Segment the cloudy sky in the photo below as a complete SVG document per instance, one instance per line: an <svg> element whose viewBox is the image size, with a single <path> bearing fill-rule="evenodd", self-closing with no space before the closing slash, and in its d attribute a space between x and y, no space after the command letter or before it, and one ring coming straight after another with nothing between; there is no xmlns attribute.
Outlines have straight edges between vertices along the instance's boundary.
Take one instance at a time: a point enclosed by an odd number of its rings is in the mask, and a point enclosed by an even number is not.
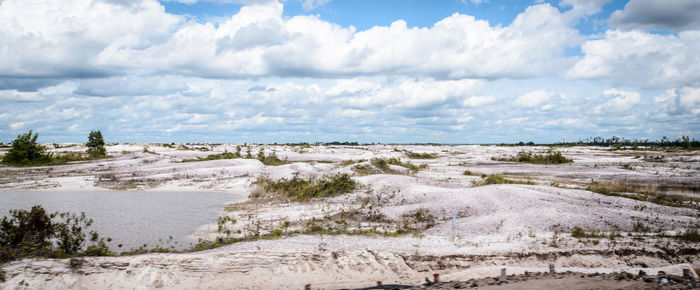
<svg viewBox="0 0 700 290"><path fill-rule="evenodd" d="M39 132L41 142L84 142L89 130L101 129L108 142L275 142L330 141L483 143L528 141L543 142L571 141L594 136L654 139L687 135L700 140L700 16L700 0L555 0L551 1L491 0L79 0L0 0L0 141L6 142L31 129Z"/></svg>

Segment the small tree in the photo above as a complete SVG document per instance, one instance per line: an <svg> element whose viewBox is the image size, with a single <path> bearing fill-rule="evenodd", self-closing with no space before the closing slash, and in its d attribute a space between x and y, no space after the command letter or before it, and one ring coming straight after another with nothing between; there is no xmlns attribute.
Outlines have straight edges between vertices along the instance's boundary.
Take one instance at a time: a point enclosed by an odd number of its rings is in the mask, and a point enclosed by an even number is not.
<svg viewBox="0 0 700 290"><path fill-rule="evenodd" d="M45 153L45 148L37 143L38 133L33 133L31 129L28 133L18 135L16 139L13 140L11 149L6 153L2 159L3 163L19 165L26 165L42 163L50 161L50 156Z"/></svg>
<svg viewBox="0 0 700 290"><path fill-rule="evenodd" d="M88 141L85 145L88 147L87 152L91 157L103 157L106 155L105 142L101 133L98 129L97 131L91 131L88 137Z"/></svg>

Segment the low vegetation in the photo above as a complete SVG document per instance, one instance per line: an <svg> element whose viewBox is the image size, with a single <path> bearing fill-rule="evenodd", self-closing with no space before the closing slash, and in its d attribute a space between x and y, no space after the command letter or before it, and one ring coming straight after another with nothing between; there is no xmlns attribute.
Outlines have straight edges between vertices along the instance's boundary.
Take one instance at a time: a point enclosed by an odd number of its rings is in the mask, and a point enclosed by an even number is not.
<svg viewBox="0 0 700 290"><path fill-rule="evenodd" d="M0 263L28 257L41 257L64 258L76 256L103 256L112 254L106 245L105 241L97 232L88 230L94 220L86 217L84 213L79 215L68 213L53 213L47 214L43 207L35 206L28 210L11 210L8 216L3 217L0 223Z"/></svg>
<svg viewBox="0 0 700 290"><path fill-rule="evenodd" d="M510 179L505 178L503 175L499 174L490 174L492 175L482 176L485 178L482 180L478 181L474 181L471 183L475 186L481 186L493 184L527 184L531 185L535 184L534 182L527 180L529 181L522 181Z"/></svg>
<svg viewBox="0 0 700 290"><path fill-rule="evenodd" d="M383 173L388 174L401 174L402 172L391 168L390 165L400 166L406 168L409 172L414 173L429 167L425 164L417 165L407 161L406 162L402 161L398 158L372 158L369 164L358 164L351 169L356 172L360 175L364 175L379 174Z"/></svg>
<svg viewBox="0 0 700 290"><path fill-rule="evenodd" d="M426 153L428 152L420 153L416 153L411 151L405 150L404 151L404 152L408 158L413 159L434 159L438 157L438 154L434 153Z"/></svg>
<svg viewBox="0 0 700 290"><path fill-rule="evenodd" d="M599 182L595 181L585 187L586 190L609 196L621 197L650 202L665 206L678 207L700 208L699 201L696 197L683 195L663 194L664 187L657 184L640 184L608 182Z"/></svg>
<svg viewBox="0 0 700 290"><path fill-rule="evenodd" d="M251 193L251 198L260 199L270 197L278 197L291 198L297 200L307 200L313 198L318 198L329 197L351 192L356 189L357 183L347 174L339 174L318 179L306 179L295 176L290 179L283 178L277 181L275 181L263 176L259 177L254 183L258 188L255 192Z"/></svg>
<svg viewBox="0 0 700 290"><path fill-rule="evenodd" d="M534 154L530 152L519 152L516 156L510 157L504 157L500 158L492 157L492 160L499 161L504 161L525 163L540 164L559 164L570 163L574 161L565 157L558 151L550 151L545 154Z"/></svg>
<svg viewBox="0 0 700 290"><path fill-rule="evenodd" d="M94 131L90 133L87 152L59 152L61 153L46 152L46 147L37 143L38 134L30 130L28 133L19 135L13 141L10 149L3 157L1 163L5 165L19 167L44 166L64 165L71 162L95 160L109 157L106 153L101 135L97 136ZM101 144L97 138L98 136L101 141ZM94 147L89 146L94 145Z"/></svg>
<svg viewBox="0 0 700 290"><path fill-rule="evenodd" d="M250 151L250 147L247 147L247 152L245 156L241 152L241 146L236 146L236 152L231 152L225 151L222 153L215 154L211 154L204 158L198 157L195 159L186 159L181 162L189 162L206 161L224 159L236 159L240 158L247 159L256 159L262 162L263 164L271 166L276 166L290 163L288 161L279 159L274 151L269 155L265 155L264 149L265 148L261 147L258 153L254 158Z"/></svg>

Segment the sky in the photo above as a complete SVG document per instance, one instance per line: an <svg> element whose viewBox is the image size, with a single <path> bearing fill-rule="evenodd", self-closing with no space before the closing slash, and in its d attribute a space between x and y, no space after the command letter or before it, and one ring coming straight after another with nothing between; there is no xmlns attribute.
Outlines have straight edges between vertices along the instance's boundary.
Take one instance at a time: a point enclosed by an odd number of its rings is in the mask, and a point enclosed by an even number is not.
<svg viewBox="0 0 700 290"><path fill-rule="evenodd" d="M678 138L683 135L700 140L700 17L700 1L694 0L521 0L65 0L0 0L0 142L9 142L19 134L34 130L42 142L85 142L90 130L101 130L107 142L191 142L272 143L347 141L389 143L494 143L528 141L542 143L572 141L599 136L643 139Z"/></svg>

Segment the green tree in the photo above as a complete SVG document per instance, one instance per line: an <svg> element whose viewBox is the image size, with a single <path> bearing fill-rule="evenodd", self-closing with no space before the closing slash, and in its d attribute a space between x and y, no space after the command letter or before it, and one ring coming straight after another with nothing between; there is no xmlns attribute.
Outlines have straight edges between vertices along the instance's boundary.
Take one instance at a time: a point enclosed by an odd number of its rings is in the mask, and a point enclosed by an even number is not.
<svg viewBox="0 0 700 290"><path fill-rule="evenodd" d="M691 144L690 139L688 136L681 136L682 142L683 142L683 146L686 148L691 148Z"/></svg>
<svg viewBox="0 0 700 290"><path fill-rule="evenodd" d="M101 133L98 129L97 131L91 131L88 137L88 141L85 145L88 147L87 152L91 157L103 157L106 155L105 142Z"/></svg>
<svg viewBox="0 0 700 290"><path fill-rule="evenodd" d="M49 162L51 158L50 155L45 152L45 148L37 143L38 133L33 133L31 129L28 133L18 135L16 139L13 140L11 149L5 154L2 160L3 163L18 165L28 165Z"/></svg>

